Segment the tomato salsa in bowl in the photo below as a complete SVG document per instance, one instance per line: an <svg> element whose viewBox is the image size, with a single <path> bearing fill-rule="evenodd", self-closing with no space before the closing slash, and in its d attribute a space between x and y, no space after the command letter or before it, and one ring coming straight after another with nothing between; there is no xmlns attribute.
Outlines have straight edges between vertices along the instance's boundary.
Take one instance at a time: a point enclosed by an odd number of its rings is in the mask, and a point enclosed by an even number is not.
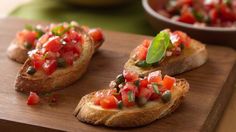
<svg viewBox="0 0 236 132"><path fill-rule="evenodd" d="M165 28L169 28L173 30L181 30L187 33L193 38L209 44L218 44L226 46L230 46L236 48L235 41L236 43L236 28L235 24L236 18L233 14L228 15L222 15L225 17L218 17L222 13L217 12L217 16L216 18L213 14L214 18L210 21L209 14L215 11L213 10L223 10L222 7L228 7L224 9L226 10L224 11L229 12L228 6L220 4L218 5L222 5L221 8L220 9L216 6L211 7L207 13L203 11L193 11L192 5L197 6L194 2L200 2L205 1L210 3L212 1L219 1L217 0L197 0L193 1L189 0L142 0L142 4L146 14L148 20L151 25L155 30L159 31ZM169 6L167 6L170 1L174 1L173 8L178 1L186 2L190 5L183 7L185 8L182 14L181 13L182 8L176 9L170 9L177 12L173 15L165 10ZM202 17L202 22L198 22L197 17ZM236 0L228 0L232 2ZM230 7L230 11L233 9ZM190 18L192 15L196 15ZM204 4L199 5L205 5Z"/></svg>

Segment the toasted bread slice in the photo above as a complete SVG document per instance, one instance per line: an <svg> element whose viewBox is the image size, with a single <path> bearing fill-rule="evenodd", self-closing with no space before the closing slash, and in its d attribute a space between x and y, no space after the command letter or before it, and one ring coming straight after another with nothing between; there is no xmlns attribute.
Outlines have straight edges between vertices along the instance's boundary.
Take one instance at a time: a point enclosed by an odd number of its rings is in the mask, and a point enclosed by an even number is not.
<svg viewBox="0 0 236 132"><path fill-rule="evenodd" d="M145 125L150 123L158 119L162 118L162 117L171 113L179 106L189 89L189 85L187 81L184 79L177 79L176 84L172 89L171 94L172 92L172 95L171 100L167 103L163 103L161 100L153 101L148 102L145 106L141 107L123 108L122 110L118 109L103 109L102 107L94 105L92 101L95 92L89 94L83 97L80 101L73 114L81 121L84 122L95 125L103 125L111 127L135 127ZM103 92L107 92L107 90L103 90Z"/></svg>
<svg viewBox="0 0 236 132"><path fill-rule="evenodd" d="M12 41L7 50L7 54L10 59L14 60L19 63L23 63L22 64L27 60L28 56L28 50L24 47L22 45L18 44L16 39Z"/></svg>
<svg viewBox="0 0 236 132"><path fill-rule="evenodd" d="M45 74L41 71L37 71L34 75L28 75L26 71L30 65L32 60L28 59L26 61L19 71L15 82L16 91L27 92L33 91L39 93L44 93L63 88L69 85L79 79L85 72L92 56L94 53L95 47L92 40L91 39L88 35L87 33L83 33L85 39L84 40L84 44L82 45L82 49L83 49L79 59L75 61L73 65L65 68L60 68L58 69L50 75L49 76Z"/></svg>
<svg viewBox="0 0 236 132"><path fill-rule="evenodd" d="M198 41L197 41L193 39L192 40L189 48L186 48L180 52L183 52L178 56L173 56L165 58L160 64L160 65L155 67L141 68L135 65L136 61L134 60L132 56L134 56L135 52L135 50L132 51L130 57L130 59L125 63L124 68L124 69L128 71L132 71L136 72L140 75L146 75L151 72L159 70L161 70L163 75L167 74L172 76L178 74L191 70L198 67L202 65L207 61L208 55L206 48L206 46Z"/></svg>

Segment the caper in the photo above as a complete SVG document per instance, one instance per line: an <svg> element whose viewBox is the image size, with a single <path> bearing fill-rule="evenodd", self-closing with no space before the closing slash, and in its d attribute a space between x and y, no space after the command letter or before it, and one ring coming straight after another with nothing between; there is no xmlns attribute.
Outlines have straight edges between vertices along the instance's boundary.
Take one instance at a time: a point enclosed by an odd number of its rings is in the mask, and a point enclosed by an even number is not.
<svg viewBox="0 0 236 132"><path fill-rule="evenodd" d="M26 72L28 73L26 74L33 75L36 71L36 69L34 68L35 67L29 66Z"/></svg>
<svg viewBox="0 0 236 132"><path fill-rule="evenodd" d="M171 92L168 90L167 90L162 94L161 98L164 104L165 103L166 103L170 101L171 97Z"/></svg>
<svg viewBox="0 0 236 132"><path fill-rule="evenodd" d="M25 42L24 47L29 50L32 48L32 44Z"/></svg>
<svg viewBox="0 0 236 132"><path fill-rule="evenodd" d="M147 102L148 101L147 98L143 97L139 97L138 99L137 97L137 102L138 106L144 106Z"/></svg>
<svg viewBox="0 0 236 132"><path fill-rule="evenodd" d="M57 66L60 67L66 67L66 62L64 58L58 58L57 61Z"/></svg>
<svg viewBox="0 0 236 132"><path fill-rule="evenodd" d="M118 85L124 82L125 82L125 78L124 78L123 74L119 74L116 78L116 84Z"/></svg>
<svg viewBox="0 0 236 132"><path fill-rule="evenodd" d="M137 66L143 68L149 67L153 65L149 64L144 60L140 61L139 60L136 64L135 62L135 66Z"/></svg>

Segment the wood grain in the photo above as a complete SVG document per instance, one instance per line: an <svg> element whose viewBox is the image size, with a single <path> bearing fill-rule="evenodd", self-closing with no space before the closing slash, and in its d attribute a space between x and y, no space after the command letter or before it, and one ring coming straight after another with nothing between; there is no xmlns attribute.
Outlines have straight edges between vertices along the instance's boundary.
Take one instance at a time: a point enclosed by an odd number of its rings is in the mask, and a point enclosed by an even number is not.
<svg viewBox="0 0 236 132"><path fill-rule="evenodd" d="M107 31L105 33L106 41L99 51L96 53L91 62L87 72L79 81L67 88L56 92L60 96L58 105L52 106L49 105L43 101L40 105L29 107L26 103L27 95L15 91L13 86L16 74L21 65L14 62L7 58L6 53L7 47L17 31L23 28L26 23L43 23L41 22L31 21L13 18L0 19L0 62L1 66L0 71L0 80L1 84L0 89L0 120L1 126L7 130L18 129L24 129L31 130L34 128L38 128L34 130L42 130L83 131L117 131L117 130L99 126L93 126L79 122L72 114L72 113L80 98L84 95L93 91L107 87L109 83L117 74L121 72L123 68L123 64L127 61L130 51L136 46L145 38L151 38L146 36L136 35ZM209 59L207 63L201 67L189 72L177 76L185 78L189 81L191 89L184 102L173 114L144 127L128 129L128 131L205 131L210 131L214 130L216 123L220 118L226 104L232 92L233 87L232 86L235 81L235 68L234 66L236 57L233 49L222 47L208 45L207 48L209 52Z"/></svg>

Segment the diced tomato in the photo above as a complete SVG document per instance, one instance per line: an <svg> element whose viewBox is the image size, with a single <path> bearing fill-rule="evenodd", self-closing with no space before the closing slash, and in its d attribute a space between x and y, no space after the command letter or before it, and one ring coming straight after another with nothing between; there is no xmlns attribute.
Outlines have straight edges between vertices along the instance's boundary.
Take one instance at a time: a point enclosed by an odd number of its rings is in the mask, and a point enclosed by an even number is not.
<svg viewBox="0 0 236 132"><path fill-rule="evenodd" d="M147 48L150 46L151 41L146 39L142 42L142 45Z"/></svg>
<svg viewBox="0 0 236 132"><path fill-rule="evenodd" d="M161 95L154 93L153 93L149 99L152 100L156 100L160 98L161 96Z"/></svg>
<svg viewBox="0 0 236 132"><path fill-rule="evenodd" d="M43 68L46 74L49 75L50 75L56 70L57 64L56 60L48 60L43 64Z"/></svg>
<svg viewBox="0 0 236 132"><path fill-rule="evenodd" d="M73 65L73 58L74 60L73 52L71 51L67 52L66 52L62 54L62 57L67 61L65 62L69 65Z"/></svg>
<svg viewBox="0 0 236 132"><path fill-rule="evenodd" d="M235 21L236 19L236 14L228 7L226 6L228 5L222 4L220 6L221 20L224 21Z"/></svg>
<svg viewBox="0 0 236 132"><path fill-rule="evenodd" d="M146 88L148 84L148 80L146 79L141 79L140 82L140 86L138 87L142 88Z"/></svg>
<svg viewBox="0 0 236 132"><path fill-rule="evenodd" d="M140 60L145 60L147 55L148 50L145 46L141 45L140 45L135 49L136 51L137 59Z"/></svg>
<svg viewBox="0 0 236 132"><path fill-rule="evenodd" d="M139 88L138 98L139 97L144 97L148 100L151 96L153 92L151 91L153 90L143 87L141 88Z"/></svg>
<svg viewBox="0 0 236 132"><path fill-rule="evenodd" d="M101 29L97 28L95 29L90 29L88 33L92 38L95 42L100 42L104 40L104 37L102 32Z"/></svg>
<svg viewBox="0 0 236 132"><path fill-rule="evenodd" d="M217 23L218 15L217 10L215 9L211 9L209 12L210 21L212 25L216 24Z"/></svg>
<svg viewBox="0 0 236 132"><path fill-rule="evenodd" d="M60 37L58 36L57 36L50 38L43 46L46 50L47 51L58 52L62 47L62 45L60 41Z"/></svg>
<svg viewBox="0 0 236 132"><path fill-rule="evenodd" d="M126 91L124 92L133 91L135 94L136 96L138 93L138 88L132 83L126 83L122 89L121 88L121 92Z"/></svg>
<svg viewBox="0 0 236 132"><path fill-rule="evenodd" d="M40 101L40 99L38 95L34 92L30 92L30 94L27 100L27 104L30 105L35 105L39 103Z"/></svg>
<svg viewBox="0 0 236 132"><path fill-rule="evenodd" d="M139 75L137 73L129 71L124 70L123 73L124 77L127 83L128 82L135 82L133 81L138 80Z"/></svg>
<svg viewBox="0 0 236 132"><path fill-rule="evenodd" d="M190 24L192 24L196 22L196 20L190 9L191 8L187 5L184 5L181 10L181 14L178 20L178 21Z"/></svg>
<svg viewBox="0 0 236 132"><path fill-rule="evenodd" d="M189 47L191 42L191 38L185 33L180 31L176 31L172 33L175 34L176 34L180 37L179 42L180 44L184 44L184 46L188 48Z"/></svg>
<svg viewBox="0 0 236 132"><path fill-rule="evenodd" d="M163 81L163 87L169 90L171 89L176 81L177 80L173 77L171 77L167 75L165 75Z"/></svg>
<svg viewBox="0 0 236 132"><path fill-rule="evenodd" d="M32 58L32 64L36 70L42 69L41 68L45 61L43 58L43 56L38 54L33 54L31 60Z"/></svg>
<svg viewBox="0 0 236 132"><path fill-rule="evenodd" d="M162 78L161 71L157 71L150 73L148 76L148 82L151 83L160 83L161 80L162 82Z"/></svg>
<svg viewBox="0 0 236 132"><path fill-rule="evenodd" d="M45 43L47 42L50 36L47 32L46 34L45 34L39 38L37 45L40 44L40 46L37 47L43 47L41 45Z"/></svg>
<svg viewBox="0 0 236 132"><path fill-rule="evenodd" d="M129 99L128 92L130 91L123 91L125 92L121 92L122 101L124 106L129 107L134 106L135 105L135 101L130 101ZM133 92L133 94L134 94L134 93Z"/></svg>
<svg viewBox="0 0 236 132"><path fill-rule="evenodd" d="M79 33L78 35L78 32L74 31L70 31L69 34L70 40L73 44L77 44L79 41L82 45L83 41L82 37Z"/></svg>
<svg viewBox="0 0 236 132"><path fill-rule="evenodd" d="M20 43L27 42L28 44L32 44L33 45L36 39L37 35L37 33L33 31L24 30L20 32L17 34L17 39Z"/></svg>
<svg viewBox="0 0 236 132"><path fill-rule="evenodd" d="M106 96L101 92L96 92L93 99L95 105L100 105L100 103L101 99L102 99Z"/></svg>
<svg viewBox="0 0 236 132"><path fill-rule="evenodd" d="M117 108L117 105L118 101L115 96L111 95L110 95L108 96L107 96L100 100L100 104L102 108L108 109Z"/></svg>
<svg viewBox="0 0 236 132"><path fill-rule="evenodd" d="M179 0L182 5L190 5L190 7L193 3L193 1L191 0Z"/></svg>

